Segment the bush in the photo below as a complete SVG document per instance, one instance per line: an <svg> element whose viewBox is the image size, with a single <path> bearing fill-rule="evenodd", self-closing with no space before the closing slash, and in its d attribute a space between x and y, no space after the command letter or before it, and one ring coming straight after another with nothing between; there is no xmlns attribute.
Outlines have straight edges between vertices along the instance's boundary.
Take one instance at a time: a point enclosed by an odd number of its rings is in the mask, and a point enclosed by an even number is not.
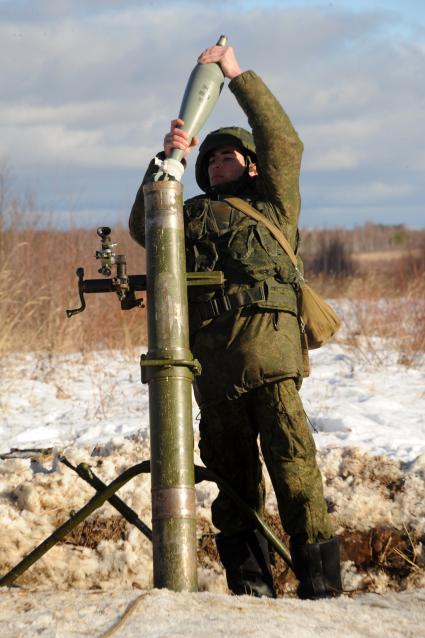
<svg viewBox="0 0 425 638"><path fill-rule="evenodd" d="M323 241L321 249L317 252L312 261L311 268L313 274L319 274L330 275L338 277L343 277L352 276L355 270L353 261L347 247L339 237L330 237L328 241Z"/></svg>

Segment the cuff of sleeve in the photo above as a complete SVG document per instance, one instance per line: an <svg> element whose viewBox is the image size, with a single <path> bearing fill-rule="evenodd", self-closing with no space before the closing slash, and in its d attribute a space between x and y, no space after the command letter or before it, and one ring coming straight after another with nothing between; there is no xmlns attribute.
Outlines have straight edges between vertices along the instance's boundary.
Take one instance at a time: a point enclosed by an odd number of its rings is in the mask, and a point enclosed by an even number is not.
<svg viewBox="0 0 425 638"><path fill-rule="evenodd" d="M165 152L163 151L161 151L156 154L156 157L161 160L165 160L166 158ZM187 160L184 158L182 158L181 162L186 169L187 164Z"/></svg>
<svg viewBox="0 0 425 638"><path fill-rule="evenodd" d="M239 75L232 79L229 83L229 89L234 93L238 88L242 88L251 81L257 79L258 75L252 70L248 70L243 72Z"/></svg>

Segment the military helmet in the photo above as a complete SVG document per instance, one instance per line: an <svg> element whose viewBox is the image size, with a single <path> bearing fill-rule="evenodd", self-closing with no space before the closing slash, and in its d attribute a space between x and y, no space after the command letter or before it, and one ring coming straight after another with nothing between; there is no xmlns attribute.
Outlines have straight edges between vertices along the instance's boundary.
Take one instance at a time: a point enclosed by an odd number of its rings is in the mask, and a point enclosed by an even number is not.
<svg viewBox="0 0 425 638"><path fill-rule="evenodd" d="M256 159L256 151L253 137L251 133L245 129L240 127L233 126L231 127L224 127L211 132L206 137L200 146L195 168L195 173L197 184L204 192L208 191L210 187L208 173L208 154L216 148L227 145L231 145L249 154L251 160L255 163Z"/></svg>

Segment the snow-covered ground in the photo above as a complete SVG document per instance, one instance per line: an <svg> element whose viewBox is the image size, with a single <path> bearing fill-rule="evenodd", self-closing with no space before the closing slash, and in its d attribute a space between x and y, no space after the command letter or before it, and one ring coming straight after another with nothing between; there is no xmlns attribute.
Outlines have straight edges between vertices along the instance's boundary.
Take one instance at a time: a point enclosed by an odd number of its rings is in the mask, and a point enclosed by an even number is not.
<svg viewBox="0 0 425 638"><path fill-rule="evenodd" d="M425 600L423 569L419 569L403 581L409 591L394 594L394 581L378 569L371 575L360 574L349 560L344 562L344 586L348 589L367 587L378 593L328 601L304 602L286 596L275 601L228 597L221 567L213 560L205 560L199 568L200 594L178 594L152 590L150 543L133 527L112 540L108 537L95 544L59 544L17 581L20 589L0 590L1 638L40 636L66 638L76 635L102 636L143 590L138 606L115 635L124 637L227 636L236 631L242 636L280 636L285 632L303 636L425 636L420 616ZM0 464L0 573L5 573L91 497L93 490L58 460L63 453L75 464L88 461L106 483L125 469L149 456L147 387L141 384L138 360L140 352L106 352L66 355L16 354L0 359L2 390L0 397ZM303 383L302 395L318 448L326 493L337 528L361 532L376 526L414 530L418 564L425 558L418 537L425 534L425 361L409 368L398 363L398 354L377 343L381 363L347 346L333 344L312 353L312 376ZM143 474L120 490L120 496L150 524L150 478ZM210 523L209 507L217 488L204 482L197 487L198 517ZM114 521L115 511L107 504L97 513L102 521ZM6 455L13 449L35 449L23 455ZM274 497L269 490L268 510L275 511ZM194 405L194 426L197 430L197 410Z"/></svg>
<svg viewBox="0 0 425 638"><path fill-rule="evenodd" d="M148 389L140 381L139 352L110 351L69 355L13 354L0 360L2 387L0 398L0 454L12 448L55 446L62 448L87 446L130 435L148 436ZM357 447L371 454L412 461L425 451L425 363L409 368L397 363L398 353L384 350L384 345L375 344L386 364L370 363L354 349L335 344L311 352L312 374L304 382L301 392L305 408L314 429L318 430L315 437L319 448L338 446ZM197 409L194 405L194 425L196 431Z"/></svg>
<svg viewBox="0 0 425 638"><path fill-rule="evenodd" d="M143 593L127 590L104 593L97 591L68 591L54 595L38 592L27 595L18 592L8 593L0 592L0 618L2 638L26 638L30 637L57 638L80 637L101 638L112 635L116 638L226 638L233 636L256 638L281 638L285 636L301 638L421 638L425 635L423 623L425 603L425 589L396 594L392 593L384 595L368 594L361 597L319 601L302 601L286 598L277 600L234 597L210 593L192 594L179 594L162 590L153 590ZM135 601L134 611L119 624L128 608Z"/></svg>

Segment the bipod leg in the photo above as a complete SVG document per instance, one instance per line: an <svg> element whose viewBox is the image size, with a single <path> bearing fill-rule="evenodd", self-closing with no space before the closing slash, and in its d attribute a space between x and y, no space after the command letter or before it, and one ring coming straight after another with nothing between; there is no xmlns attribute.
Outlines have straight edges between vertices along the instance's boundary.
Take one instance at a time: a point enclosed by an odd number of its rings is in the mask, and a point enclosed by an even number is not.
<svg viewBox="0 0 425 638"><path fill-rule="evenodd" d="M94 511L100 507L117 491L126 483L140 473L145 473L150 472L150 461L145 461L126 470L102 491L95 494L89 502L61 526L57 529L44 541L39 545L19 563L0 579L0 586L9 586L23 573L48 551Z"/></svg>
<svg viewBox="0 0 425 638"><path fill-rule="evenodd" d="M138 517L137 513L116 495L113 495L107 500L128 522L136 527L144 534L146 538L152 542L152 530ZM59 459L63 464L74 471L84 480L94 488L97 492L101 492L107 488L107 485L98 477L95 474L88 464L84 463L79 464L77 467L73 466L67 458L62 455Z"/></svg>
<svg viewBox="0 0 425 638"><path fill-rule="evenodd" d="M255 525L277 553L281 556L288 566L293 570L293 566L291 556L289 551L283 543L278 539L270 528L266 524L256 511L249 506L245 502L227 482L222 479L213 471L203 467L195 465L195 483L205 480L215 482L218 486L238 507L241 510L250 518Z"/></svg>

